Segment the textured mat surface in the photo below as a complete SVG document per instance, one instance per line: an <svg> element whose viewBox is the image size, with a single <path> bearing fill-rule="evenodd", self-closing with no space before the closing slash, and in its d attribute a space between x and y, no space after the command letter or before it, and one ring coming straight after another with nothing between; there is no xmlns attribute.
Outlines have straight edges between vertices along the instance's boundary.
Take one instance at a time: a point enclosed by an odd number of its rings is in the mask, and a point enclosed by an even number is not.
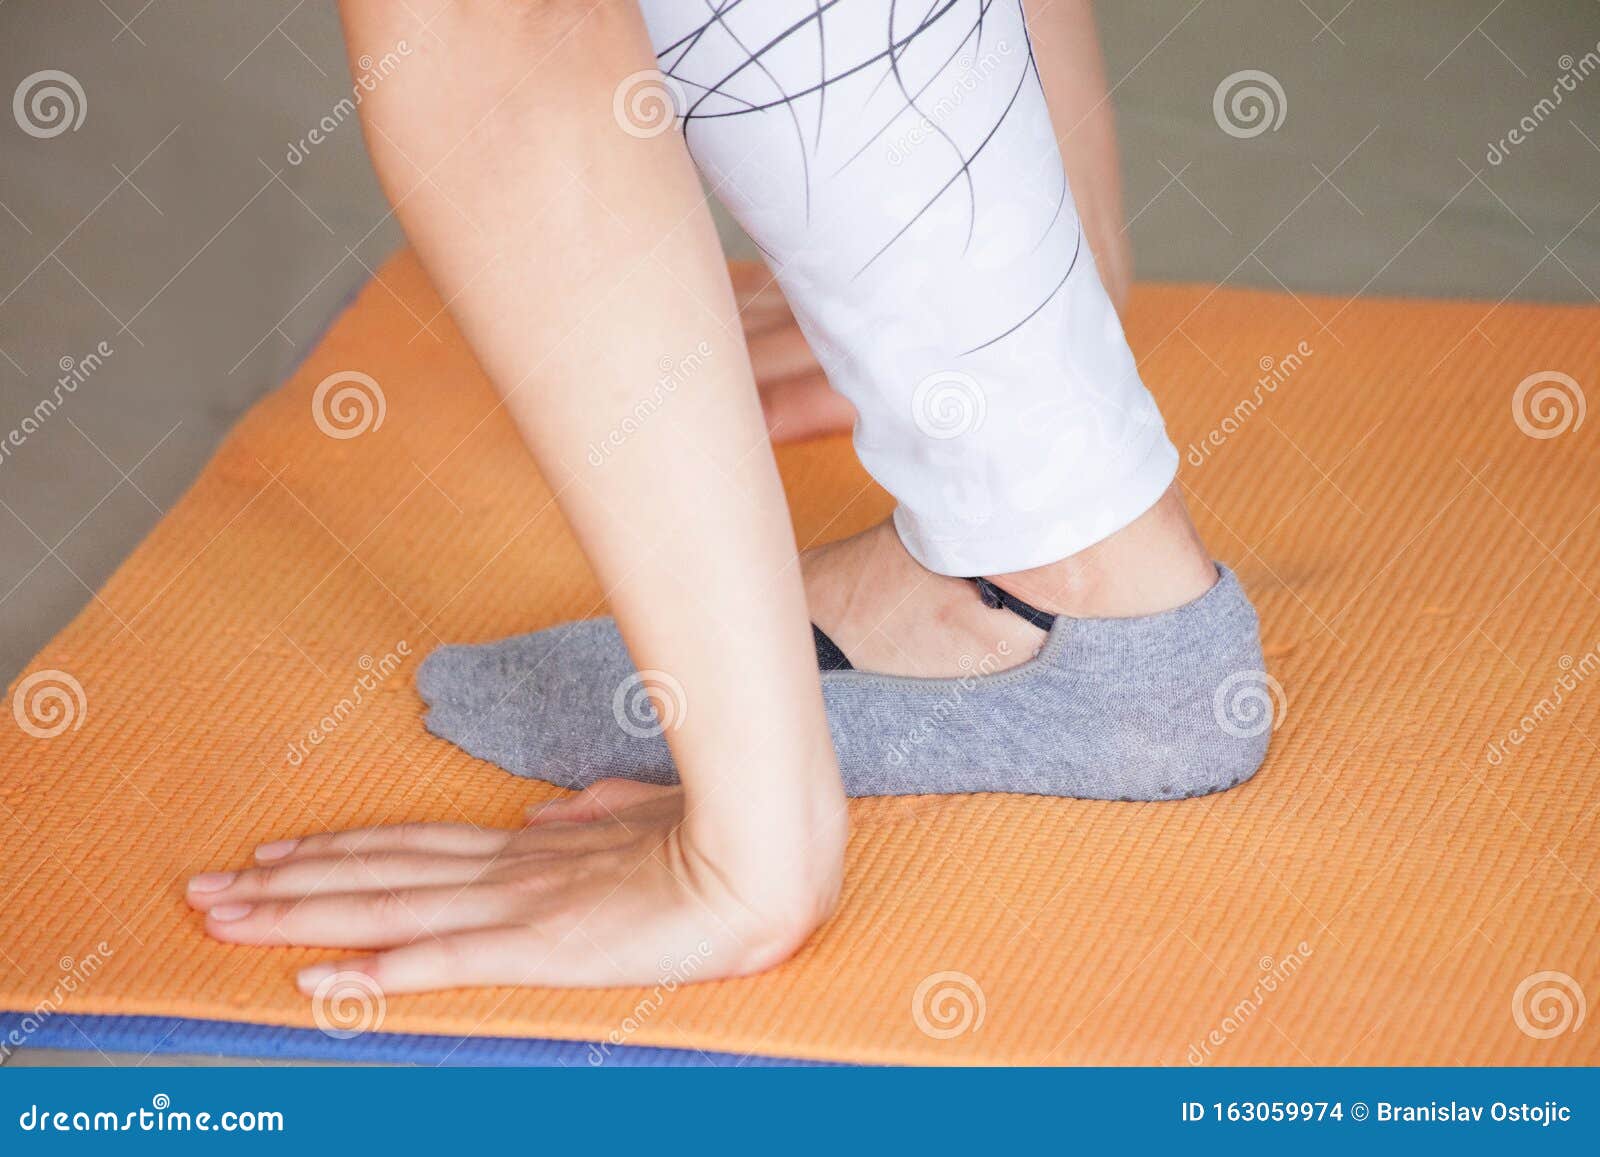
<svg viewBox="0 0 1600 1157"><path fill-rule="evenodd" d="M1287 710L1265 770L1239 791L1181 803L1131 805L992 796L857 801L842 911L795 959L767 976L671 991L477 991L390 998L380 1023L384 1032L599 1040L625 1027L628 1044L872 1062L1576 1063L1600 1061L1600 1027L1578 1015L1600 992L1600 436L1580 406L1600 367L1600 312L1570 308L1336 300L1177 287L1140 290L1129 334L1188 461L1183 475L1201 528L1254 594ZM189 494L16 684L0 745L0 1008L314 1025L292 971L325 953L231 948L207 941L180 898L187 874L237 862L256 841L308 829L429 818L508 824L548 788L509 778L426 734L410 676L438 640L482 640L596 612L597 589L522 448L414 262L392 260L289 383L247 415ZM854 532L887 509L841 440L782 453L802 543ZM345 370L369 375L382 414L343 410L347 436L317 386Z"/></svg>

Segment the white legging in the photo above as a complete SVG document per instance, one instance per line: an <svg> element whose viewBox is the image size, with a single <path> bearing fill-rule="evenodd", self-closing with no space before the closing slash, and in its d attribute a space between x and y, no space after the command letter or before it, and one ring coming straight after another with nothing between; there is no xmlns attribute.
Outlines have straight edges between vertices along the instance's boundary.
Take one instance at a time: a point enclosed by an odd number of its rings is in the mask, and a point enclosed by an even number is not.
<svg viewBox="0 0 1600 1157"><path fill-rule="evenodd" d="M829 380L859 411L854 443L863 465L898 501L894 524L911 555L934 572L959 575L1001 574L1062 560L1127 525L1154 504L1174 478L1178 459L1100 281L1070 195L1018 0L640 0L661 69L678 105L689 149L707 182L765 254Z"/></svg>

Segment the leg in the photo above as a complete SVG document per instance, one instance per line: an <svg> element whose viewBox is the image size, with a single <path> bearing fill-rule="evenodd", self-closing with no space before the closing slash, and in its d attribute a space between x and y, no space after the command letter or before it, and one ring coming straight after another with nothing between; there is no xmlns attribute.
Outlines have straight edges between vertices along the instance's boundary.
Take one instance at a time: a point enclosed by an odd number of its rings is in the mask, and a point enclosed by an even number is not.
<svg viewBox="0 0 1600 1157"><path fill-rule="evenodd" d="M1098 276L1067 184L1018 0L944 0L915 10L889 0L817 8L800 0L732 5L712 19L697 5L661 1L643 5L659 57L686 104L685 137L706 178L764 252L830 378L858 410L857 449L869 470L901 502L895 524L912 555L929 570L948 575L1021 571L1064 559L1127 525L1154 505L1172 480L1178 458L1137 372Z"/></svg>
<svg viewBox="0 0 1600 1157"><path fill-rule="evenodd" d="M1254 616L1231 575L1221 583L1172 487L1177 459L1100 281L1069 192L1017 0L950 0L908 10L891 0L825 7L789 0L731 5L710 18L689 4L645 4L661 66L681 89L686 139L703 173L766 254L800 325L835 385L858 410L855 443L863 463L900 502L892 523L803 558L811 616L856 668L824 678L832 725L850 791L1038 790L1080 795L1166 797L1223 787L1251 773L1260 760L1266 728L1240 736L1219 725L1212 696L1235 673L1261 670ZM429 661L421 679L434 729L517 771L577 760L577 778L647 764L666 777L671 763L626 738L573 752L550 746L572 709L593 710L629 671L607 624L589 625ZM1047 631L978 597L972 574L1066 621ZM583 651L583 667L536 678L532 658L559 636ZM924 717L941 722L937 736L893 743ZM1017 678L971 679L976 655L981 675L1034 660Z"/></svg>
<svg viewBox="0 0 1600 1157"><path fill-rule="evenodd" d="M1132 279L1132 263L1122 215L1119 156L1114 121L1090 0L1024 0L1034 57L1085 237L1113 306L1122 313ZM780 443L851 430L855 410L831 387L769 276L743 285L734 277L755 372L772 437Z"/></svg>

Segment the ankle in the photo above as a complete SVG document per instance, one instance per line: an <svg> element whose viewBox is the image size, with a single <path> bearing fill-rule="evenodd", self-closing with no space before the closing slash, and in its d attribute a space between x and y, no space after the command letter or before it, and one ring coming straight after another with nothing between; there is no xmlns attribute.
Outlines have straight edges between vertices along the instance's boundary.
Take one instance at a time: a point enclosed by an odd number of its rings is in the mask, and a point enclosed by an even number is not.
<svg viewBox="0 0 1600 1157"><path fill-rule="evenodd" d="M849 539L804 552L801 558L811 616L858 670L915 677L953 677L972 671L992 672L1020 664L1037 652L1046 635L1011 612L987 608L971 581L928 571L907 552L892 524L887 521Z"/></svg>
<svg viewBox="0 0 1600 1157"><path fill-rule="evenodd" d="M1138 617L1169 610L1198 598L1217 582L1216 566L1197 532L1175 483L1151 509L1120 531L1069 558L1031 570L987 576L1006 591L1046 611L1073 617L1098 618Z"/></svg>

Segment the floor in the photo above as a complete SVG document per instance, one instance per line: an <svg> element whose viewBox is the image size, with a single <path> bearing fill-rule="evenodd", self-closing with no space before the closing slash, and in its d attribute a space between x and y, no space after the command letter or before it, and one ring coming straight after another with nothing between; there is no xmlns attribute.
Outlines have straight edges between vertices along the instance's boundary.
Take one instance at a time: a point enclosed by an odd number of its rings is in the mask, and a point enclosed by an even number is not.
<svg viewBox="0 0 1600 1157"><path fill-rule="evenodd" d="M0 82L13 94L48 69L70 74L82 123L57 134L0 117L0 675L8 680L82 606L180 494L242 411L286 376L339 306L402 239L367 167L358 126L334 111L351 89L332 0L222 0L197 6L126 0L11 0L0 5ZM1124 144L1126 210L1140 278L1258 285L1293 292L1600 302L1600 5L1590 0L1417 0L1401 6L1355 0L1143 0L1101 6L1102 32ZM1273 105L1272 127L1239 127L1213 105L1226 79L1248 69ZM336 118L319 144L306 136L323 117Z"/></svg>

